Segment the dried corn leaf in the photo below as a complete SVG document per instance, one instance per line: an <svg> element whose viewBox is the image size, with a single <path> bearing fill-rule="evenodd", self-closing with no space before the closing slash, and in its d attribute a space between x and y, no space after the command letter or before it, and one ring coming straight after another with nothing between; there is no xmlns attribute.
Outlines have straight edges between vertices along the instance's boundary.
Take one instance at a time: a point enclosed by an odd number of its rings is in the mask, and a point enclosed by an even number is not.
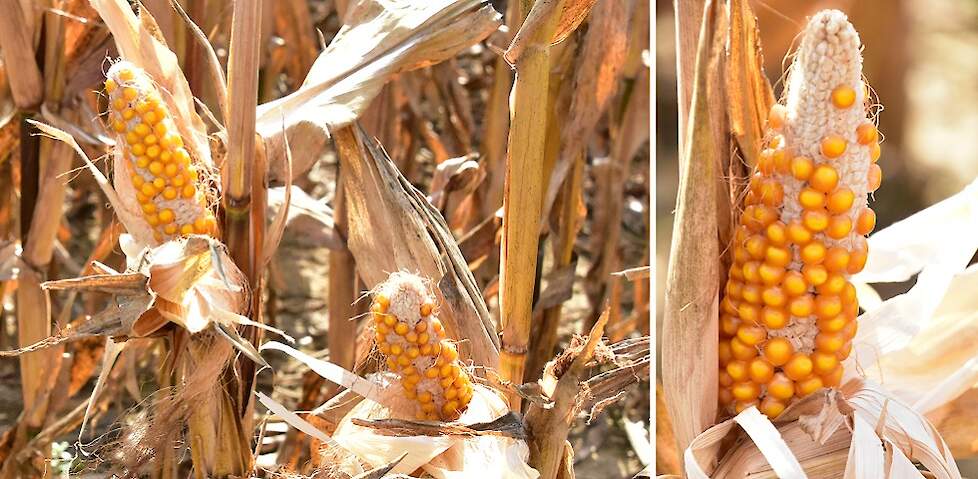
<svg viewBox="0 0 978 479"><path fill-rule="evenodd" d="M334 229L333 209L325 202L311 197L300 188L296 186L291 186L291 197L285 222L285 229L292 228L298 237L304 241L324 246L332 250L337 250L346 247ZM286 191L284 187L275 187L268 190L268 196L269 216L278 215L285 202Z"/></svg>
<svg viewBox="0 0 978 479"><path fill-rule="evenodd" d="M694 440L684 454L684 463L687 475L693 479L705 479L709 478L701 463L709 464L713 461L702 459L715 455L720 441L733 429L735 424L740 425L779 477L803 478L807 477L794 455L778 431L767 418L754 407L750 407L734 417L710 428Z"/></svg>
<svg viewBox="0 0 978 479"><path fill-rule="evenodd" d="M437 281L435 289L441 308L441 317L450 336L468 340L460 344L461 350L479 365L494 367L498 364L498 341L481 293L444 219L427 201L424 195L410 184L400 173L381 147L359 128L339 130L335 139L341 162L343 189L347 198L348 246L356 260L358 272L369 289L387 279L391 272L406 270Z"/></svg>
<svg viewBox="0 0 978 479"><path fill-rule="evenodd" d="M278 151L282 144L282 129L283 121L290 142L294 143L298 161L307 161L310 140L315 140L316 125L327 125L334 129L348 124L358 117L393 75L440 62L486 37L498 28L500 17L485 0L437 0L426 2L382 2L378 0L361 0L346 13L344 26L315 62L301 87L292 94L259 107L256 128L267 144L270 158L279 158ZM272 164L273 178L282 178L281 166ZM302 173L311 164L299 163L295 165L295 174Z"/></svg>
<svg viewBox="0 0 978 479"><path fill-rule="evenodd" d="M716 62L722 53L722 39L715 34L722 8L713 2L708 2L701 30L691 109L687 131L686 149L680 163L679 189L665 290L665 302L661 337L662 379L666 402L680 449L686 449L694 438L712 425L716 414L717 376L717 341L704 339L718 337L718 303L719 253L716 208L716 182L709 180L719 177L720 156L727 152L718 150L713 124L720 120L710 104L708 89L711 75L716 75Z"/></svg>

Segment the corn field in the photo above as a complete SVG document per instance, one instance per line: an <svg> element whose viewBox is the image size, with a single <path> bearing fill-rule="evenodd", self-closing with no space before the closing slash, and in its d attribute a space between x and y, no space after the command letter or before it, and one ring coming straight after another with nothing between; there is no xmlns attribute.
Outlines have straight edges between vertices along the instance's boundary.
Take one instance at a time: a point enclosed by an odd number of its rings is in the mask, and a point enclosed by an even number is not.
<svg viewBox="0 0 978 479"><path fill-rule="evenodd" d="M299 478L459 477L514 478L632 477L652 474L651 402L651 16L648 0L2 0L0 18L0 457L0 477Z"/></svg>

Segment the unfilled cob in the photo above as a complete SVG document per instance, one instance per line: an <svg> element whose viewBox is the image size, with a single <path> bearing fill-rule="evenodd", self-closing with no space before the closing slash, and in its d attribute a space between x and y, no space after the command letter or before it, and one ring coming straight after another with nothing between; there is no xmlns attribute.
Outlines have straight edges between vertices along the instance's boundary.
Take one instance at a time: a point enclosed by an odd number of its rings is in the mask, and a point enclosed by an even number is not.
<svg viewBox="0 0 978 479"><path fill-rule="evenodd" d="M437 316L435 298L421 277L398 271L376 289L371 309L376 330L376 342L390 370L398 374L398 382L406 397L415 401L415 418L426 420L455 420L466 410L473 394L472 384L459 359L457 349L447 338L443 327Z"/></svg>
<svg viewBox="0 0 978 479"><path fill-rule="evenodd" d="M109 101L108 125L117 138L116 187L124 198L131 195L138 204L142 216L157 242L188 234L216 234L216 220L208 207L200 169L185 146L174 119L160 95L160 89L144 71L129 62L119 61L108 70L105 88Z"/></svg>
<svg viewBox="0 0 978 479"><path fill-rule="evenodd" d="M855 288L847 279L864 268L868 251L865 236L875 227L875 214L867 205L867 195L880 187L879 140L875 124L868 119L868 88L863 84L859 36L841 11L823 11L813 17L806 27L786 84L785 104L775 104L768 117L767 148L763 150L750 183L731 247L733 259L720 307L719 394L720 407L737 412L755 404L768 417L776 417L793 401L825 387L838 387L843 374L841 362L848 357L857 328L858 305Z"/></svg>

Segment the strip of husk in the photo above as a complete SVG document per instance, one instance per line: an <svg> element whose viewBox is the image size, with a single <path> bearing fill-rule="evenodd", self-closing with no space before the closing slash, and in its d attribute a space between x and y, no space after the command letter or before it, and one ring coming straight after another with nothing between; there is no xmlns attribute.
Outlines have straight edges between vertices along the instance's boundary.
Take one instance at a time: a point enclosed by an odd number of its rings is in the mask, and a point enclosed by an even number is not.
<svg viewBox="0 0 978 479"><path fill-rule="evenodd" d="M680 163L679 191L666 285L661 339L662 379L666 402L672 419L679 448L684 450L693 438L712 424L716 413L717 376L716 361L717 356L716 341L704 340L718 335L718 308L719 248L717 242L717 220L712 212L716 210L716 183L710 179L718 177L721 151L717 148L712 124L718 120L718 112L712 109L708 90L710 72L716 72L716 64L722 51L722 36L716 34L719 30L720 7L710 0L706 5L701 32L686 143L689 147L682 155Z"/></svg>

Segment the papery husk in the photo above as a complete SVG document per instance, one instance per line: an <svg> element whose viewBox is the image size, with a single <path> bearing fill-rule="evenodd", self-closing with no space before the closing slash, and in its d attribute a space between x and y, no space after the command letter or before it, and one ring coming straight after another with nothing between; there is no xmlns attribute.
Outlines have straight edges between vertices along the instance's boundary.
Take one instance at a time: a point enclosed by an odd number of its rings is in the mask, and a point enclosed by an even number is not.
<svg viewBox="0 0 978 479"><path fill-rule="evenodd" d="M286 134L296 154L293 176L305 172L316 159L312 152L320 150L327 137L324 126L335 129L349 124L359 116L384 85L396 74L437 63L453 56L461 50L485 38L499 27L500 17L485 0L436 0L425 2L383 2L376 0L360 0L350 6L344 18L345 25L316 60L301 87L289 96L258 106L256 130L265 140L269 158L279 158ZM271 163L270 180L282 181L284 172L281 163Z"/></svg>
<svg viewBox="0 0 978 479"><path fill-rule="evenodd" d="M494 435L485 435L472 437L454 436L390 436L377 433L375 429L359 426L353 423L353 419L384 419L397 415L395 411L369 400L363 400L343 418L333 437L337 442L373 467L390 462L407 452L405 456L392 472L409 473L419 468L438 479L460 479L464 477L495 478L536 478L540 475L527 464L529 450L524 440ZM505 402L499 395L484 386L475 385L473 399L458 421L464 424L490 422L510 412ZM383 395L395 408L400 407L409 413L414 410L412 400L401 397L401 388L393 387L383 389Z"/></svg>
<svg viewBox="0 0 978 479"><path fill-rule="evenodd" d="M907 470L909 460L918 461L937 478L961 478L950 451L933 427L924 417L871 382L854 379L843 385L842 390L823 390L790 407L773 423L753 407L709 429L695 439L685 453L684 461L688 477L698 479L709 477L769 477L816 478L925 477L915 469ZM722 449L736 423L745 424L746 435L737 430L732 447Z"/></svg>

